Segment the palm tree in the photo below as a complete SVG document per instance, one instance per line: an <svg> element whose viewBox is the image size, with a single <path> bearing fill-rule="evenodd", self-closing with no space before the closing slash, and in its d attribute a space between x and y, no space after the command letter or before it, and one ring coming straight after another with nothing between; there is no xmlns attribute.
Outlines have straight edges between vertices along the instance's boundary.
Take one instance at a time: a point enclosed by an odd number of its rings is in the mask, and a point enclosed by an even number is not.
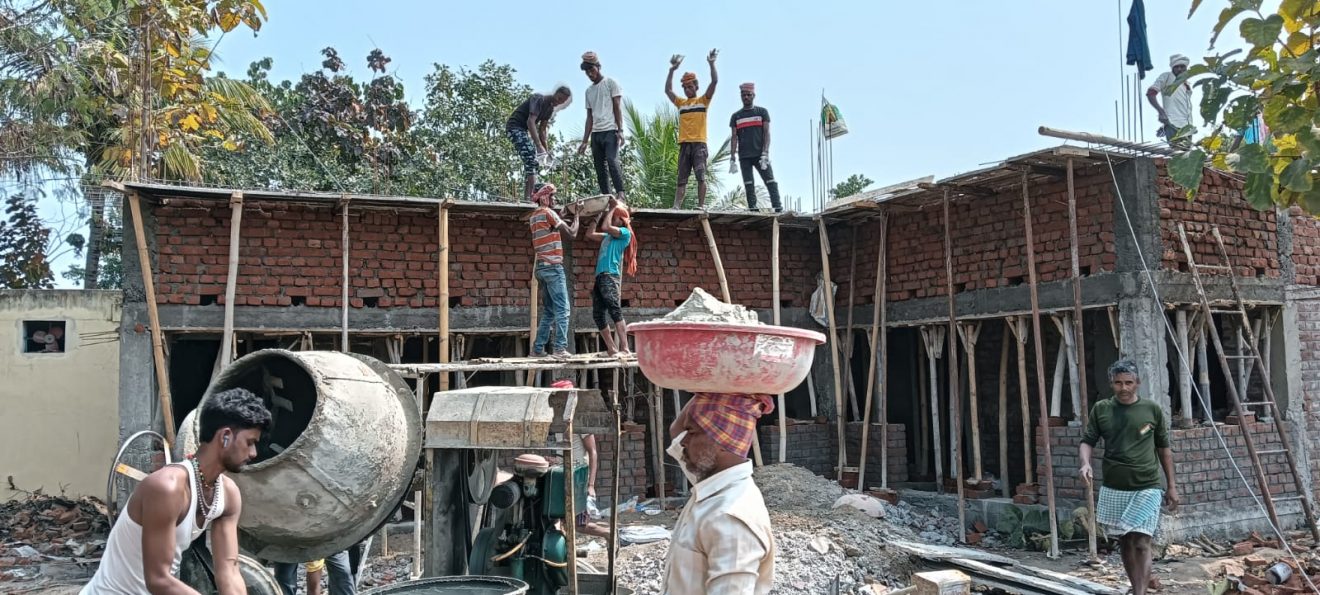
<svg viewBox="0 0 1320 595"><path fill-rule="evenodd" d="M624 107L630 133L629 143L624 150L631 152L636 167L632 172L629 199L636 207L662 208L672 206L677 187L679 144L677 140L678 126L678 114L670 105L662 106L649 116L643 115L630 101ZM723 190L723 185L717 176L713 175L717 168L728 163L730 156L729 139L725 139L718 149L709 155L707 166L708 203L712 203ZM695 183L688 183L683 206L695 205L697 193Z"/></svg>

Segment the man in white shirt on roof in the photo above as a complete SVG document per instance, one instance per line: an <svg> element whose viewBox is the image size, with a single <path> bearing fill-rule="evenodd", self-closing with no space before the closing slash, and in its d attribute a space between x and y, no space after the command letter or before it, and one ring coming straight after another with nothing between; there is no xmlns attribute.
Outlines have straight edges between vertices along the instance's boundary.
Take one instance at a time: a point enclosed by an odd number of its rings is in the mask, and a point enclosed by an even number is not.
<svg viewBox="0 0 1320 595"><path fill-rule="evenodd" d="M752 463L745 457L755 436L755 419L774 410L769 395L697 393L669 428L675 437L667 452L677 460L692 486L690 499L674 526L665 566L663 592L669 595L698 595L768 594L773 585L775 547L768 515L761 492L752 479Z"/></svg>
<svg viewBox="0 0 1320 595"><path fill-rule="evenodd" d="M1155 80L1147 91L1148 102L1157 110L1159 120L1163 125L1159 135L1164 137L1172 146L1185 144L1191 139L1178 137L1178 132L1192 123L1192 94L1190 86L1186 81L1178 83L1177 79L1185 73L1190 63L1190 59L1180 53L1170 57L1170 71L1162 74ZM1157 96L1163 96L1163 106L1157 100Z"/></svg>
<svg viewBox="0 0 1320 595"><path fill-rule="evenodd" d="M578 151L580 155L590 147L600 194L613 194L621 201L625 200L625 190L619 155L623 140L622 90L615 80L602 74L600 60L595 52L589 51L583 54L581 68L593 84L586 92L587 116L584 137Z"/></svg>

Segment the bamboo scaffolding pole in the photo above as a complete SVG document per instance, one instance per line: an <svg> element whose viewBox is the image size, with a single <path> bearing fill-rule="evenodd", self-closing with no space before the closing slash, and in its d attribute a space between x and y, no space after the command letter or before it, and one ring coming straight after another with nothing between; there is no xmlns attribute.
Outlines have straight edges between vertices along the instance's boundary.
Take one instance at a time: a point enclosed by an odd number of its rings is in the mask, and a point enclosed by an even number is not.
<svg viewBox="0 0 1320 595"><path fill-rule="evenodd" d="M707 213L703 212L700 219L708 248L711 254L718 277L722 298L725 303L732 303L729 287L718 249L708 217Z"/></svg>
<svg viewBox="0 0 1320 595"><path fill-rule="evenodd" d="M1191 388L1193 375L1187 357L1180 357L1178 378L1179 384L1179 400L1182 417L1177 427L1188 428L1192 427L1194 418L1193 413ZM1180 308L1175 311L1176 340L1180 353L1187 355L1191 353L1191 342L1189 338L1189 328L1187 310Z"/></svg>
<svg viewBox="0 0 1320 595"><path fill-rule="evenodd" d="M650 410L648 417L652 420L651 428L655 470L656 470L657 494L661 510L667 510L666 499L667 495L666 484L666 475L664 465L664 449L661 434L663 426L663 393L661 388L657 385L652 384L649 400Z"/></svg>
<svg viewBox="0 0 1320 595"><path fill-rule="evenodd" d="M1082 419L1080 395L1080 366L1075 357L1075 340L1070 315L1065 313L1049 317L1060 335L1060 357L1057 361L1056 366L1060 363L1066 364L1067 378L1068 378L1071 407L1078 420ZM1057 368L1055 373L1061 373Z"/></svg>
<svg viewBox="0 0 1320 595"><path fill-rule="evenodd" d="M915 421L914 425L918 426L919 434L919 445L916 458L920 474L924 476L930 469L930 437L928 396L928 351L926 347L925 334L921 326L918 330L921 337L919 346L916 350L917 392L916 399L918 406L914 415Z"/></svg>
<svg viewBox="0 0 1320 595"><path fill-rule="evenodd" d="M530 298L529 337L527 351L529 355L535 352L535 346L537 339L537 334L539 311L539 280L536 275L536 259L534 255L531 269L532 271L529 287L530 291ZM527 370L526 386L534 386L539 375L538 371ZM550 349L550 343L547 341L547 349Z"/></svg>
<svg viewBox="0 0 1320 595"><path fill-rule="evenodd" d="M222 338L220 371L234 360L234 311L236 295L236 287L240 254L241 225L244 194L240 191L236 191L231 196L230 204L231 210L228 267L225 294L224 327Z"/></svg>
<svg viewBox="0 0 1320 595"><path fill-rule="evenodd" d="M341 239L342 265L341 288L341 336L340 347L343 352L348 353L352 352L348 332L349 290L349 260L350 256L349 219L349 200L345 197L338 203L341 211Z"/></svg>
<svg viewBox="0 0 1320 595"><path fill-rule="evenodd" d="M960 538L966 543L967 529L965 503L965 480L962 468L962 454L959 440L962 430L961 395L959 390L958 349L958 323L956 315L953 275L950 209L950 192L946 187L943 194L943 216L948 322L947 338L948 342L948 392L950 396L950 424L951 446L950 450L952 474L956 481L957 504L960 527Z"/></svg>
<svg viewBox="0 0 1320 595"><path fill-rule="evenodd" d="M981 322L963 323L958 326L959 333L967 359L968 408L970 413L971 429L971 447L973 459L973 472L970 480L976 482L978 489L983 477L983 468L980 438L976 366L976 343L981 330Z"/></svg>
<svg viewBox="0 0 1320 595"><path fill-rule="evenodd" d="M1062 417L1061 402L1062 404L1062 389L1065 376L1065 360L1067 356L1067 350L1064 342L1061 337L1055 356L1055 360L1051 384L1051 395L1049 415L1052 417Z"/></svg>
<svg viewBox="0 0 1320 595"><path fill-rule="evenodd" d="M1089 412L1089 402L1085 369L1086 365L1083 311L1077 223L1078 217L1076 199L1074 173L1074 159L1068 158L1066 166L1066 173L1068 196L1070 239L1070 271L1072 280L1073 300L1072 334L1075 344L1075 371L1078 403L1079 407L1076 414L1084 428L1087 423ZM1094 487L1088 482L1085 487L1088 519L1088 552L1092 560L1098 559L1098 548L1096 534Z"/></svg>
<svg viewBox="0 0 1320 595"><path fill-rule="evenodd" d="M853 375L852 364L853 351L855 337L854 318L855 303L857 247L857 226L852 226L849 250L850 257L849 276L849 285L846 330L847 335L843 343L845 351L843 356L846 363L847 379L849 389L850 403L853 419L861 419L862 415L860 411Z"/></svg>
<svg viewBox="0 0 1320 595"><path fill-rule="evenodd" d="M450 313L449 302L450 298L449 279L450 268L449 263L450 256L449 235L449 204L447 200L440 207L438 211L439 230L438 235L438 266L439 288L438 307L439 311L438 352L438 361L442 363L450 363L449 331L450 321ZM439 378L439 391L449 391L449 373L440 373Z"/></svg>
<svg viewBox="0 0 1320 595"><path fill-rule="evenodd" d="M772 222L771 270L772 296L772 323L777 326L781 324L780 263L780 222L777 216ZM786 462L787 447L786 396L782 393L777 396L779 437L778 460L781 464Z"/></svg>
<svg viewBox="0 0 1320 595"><path fill-rule="evenodd" d="M829 264L830 245L825 221L818 217L816 221L818 226L821 258L829 329L830 334L829 339L834 385L835 409L838 445L839 443L836 480L841 482L847 461L845 429L842 379L840 365L835 310L835 295Z"/></svg>
<svg viewBox="0 0 1320 595"><path fill-rule="evenodd" d="M863 418L859 463L858 489L866 490L865 477L869 443L869 430L874 392L879 381L882 404L880 421L881 425L881 489L887 489L887 418L885 409L883 385L885 380L883 374L877 380L877 364L885 359L887 355L883 350L883 337L885 330L886 285L885 281L886 267L887 213L882 213L880 219L880 238L877 250L876 286L874 295L873 322L869 333L870 347L870 356L865 404Z"/></svg>
<svg viewBox="0 0 1320 595"><path fill-rule="evenodd" d="M926 353L929 396L927 400L929 404L932 447L937 492L944 493L944 481L941 428L939 410L937 365L944 349L946 328L942 326L932 325L921 327L920 331L923 338Z"/></svg>
<svg viewBox="0 0 1320 595"><path fill-rule="evenodd" d="M1006 327L1002 332L1000 352L1000 359L998 375L998 444L999 470L1001 489L1001 495L1005 498L1011 497L1011 483L1009 480L1008 463L1007 381L1010 344L1010 332Z"/></svg>
<svg viewBox="0 0 1320 595"><path fill-rule="evenodd" d="M614 446L612 456L612 487L609 542L607 563L608 567L607 574L609 585L609 593L615 593L617 586L617 574L616 570L619 546L619 522L621 471L621 454L623 449L622 410L619 391L620 383L620 370L616 368L613 372L611 392L611 407L613 412ZM576 542L570 542L574 553L569 563L570 566L576 566ZM570 516L565 518L565 524L575 524L575 517Z"/></svg>
<svg viewBox="0 0 1320 595"><path fill-rule="evenodd" d="M568 445L562 452L565 463L564 483L565 497L565 522L562 523L566 541L572 553L572 558L567 566L568 574L568 592L572 595L578 595L578 574L576 560L576 524L575 463L572 445L574 433L574 412L566 409L564 416L566 423L565 433ZM608 560L611 567L609 577L613 581L613 558L612 553ZM613 536L617 522L611 522L611 535ZM619 443L615 442L616 457L619 450ZM618 415L616 407L614 415L616 420ZM614 521L614 512L610 514ZM613 509L619 508L616 503ZM432 449L427 449L428 455ZM616 421L616 431L618 426Z"/></svg>
<svg viewBox="0 0 1320 595"><path fill-rule="evenodd" d="M139 195L136 191L127 192L143 284L150 327L154 366L157 385L157 394L164 424L164 435L168 444L174 444L175 434L173 409L165 356L163 338L154 288L154 276L144 232ZM118 190L123 191L122 185Z"/></svg>
<svg viewBox="0 0 1320 595"><path fill-rule="evenodd" d="M1025 476L1024 483L1029 484L1035 483L1034 468L1032 452L1031 423L1026 364L1026 346L1028 338L1025 318L1014 316L1008 318L1010 329L1014 335L1017 346L1017 357L1019 400L1022 423L1023 451Z"/></svg>
<svg viewBox="0 0 1320 595"><path fill-rule="evenodd" d="M1043 455L1047 505L1050 528L1050 548L1047 555L1051 558L1058 558L1059 554L1057 516L1053 471L1052 451L1048 421L1046 414L1044 366L1042 357L1036 357L1037 384L1041 413L1039 422L1042 435ZM1026 252L1032 313L1033 339L1037 355L1043 353L1037 277L1031 215L1028 172L1024 171L1022 176L1023 210Z"/></svg>

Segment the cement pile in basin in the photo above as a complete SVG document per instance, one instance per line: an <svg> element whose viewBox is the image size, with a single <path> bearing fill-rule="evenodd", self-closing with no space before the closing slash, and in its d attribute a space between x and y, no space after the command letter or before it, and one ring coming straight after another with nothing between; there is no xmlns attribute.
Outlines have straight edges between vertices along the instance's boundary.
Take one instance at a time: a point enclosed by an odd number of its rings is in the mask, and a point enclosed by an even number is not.
<svg viewBox="0 0 1320 595"><path fill-rule="evenodd" d="M741 305L735 304L728 304L713 296L697 286L691 293L685 302L665 316L659 321L670 322L687 322L742 324L761 324L756 313Z"/></svg>

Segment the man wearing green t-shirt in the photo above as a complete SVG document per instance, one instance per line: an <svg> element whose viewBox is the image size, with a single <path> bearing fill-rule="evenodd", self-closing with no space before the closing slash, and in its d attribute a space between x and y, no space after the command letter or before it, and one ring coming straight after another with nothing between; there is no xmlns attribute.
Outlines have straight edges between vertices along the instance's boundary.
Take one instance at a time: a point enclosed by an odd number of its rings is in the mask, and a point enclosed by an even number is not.
<svg viewBox="0 0 1320 595"><path fill-rule="evenodd" d="M1133 595L1145 595L1151 575L1152 557L1151 540L1158 526L1161 501L1174 512L1179 502L1169 440L1169 430L1162 407L1153 401L1139 398L1140 375L1136 364L1129 359L1121 359L1110 366L1108 373L1114 396L1098 402L1092 407L1080 447L1080 475L1090 485L1093 477L1091 461L1093 449L1103 439L1104 445L1102 484L1096 509L1096 521L1119 536L1122 561L1130 582ZM1161 490L1160 473L1162 466L1168 490Z"/></svg>

